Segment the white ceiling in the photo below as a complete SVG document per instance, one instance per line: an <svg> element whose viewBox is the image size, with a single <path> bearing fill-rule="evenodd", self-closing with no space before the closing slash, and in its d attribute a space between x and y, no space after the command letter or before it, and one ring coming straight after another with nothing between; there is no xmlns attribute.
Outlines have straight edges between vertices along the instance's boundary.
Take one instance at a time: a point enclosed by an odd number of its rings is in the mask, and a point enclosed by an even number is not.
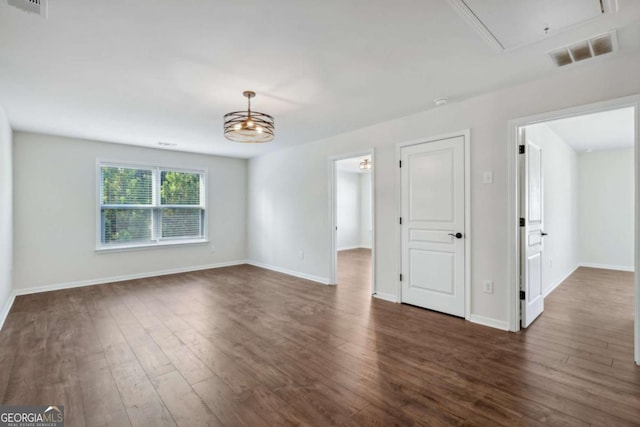
<svg viewBox="0 0 640 427"><path fill-rule="evenodd" d="M634 147L634 108L629 108L620 109L573 117L548 122L544 123L577 152L583 152L587 150L596 151L610 150Z"/></svg>
<svg viewBox="0 0 640 427"><path fill-rule="evenodd" d="M362 156L340 160L336 162L337 170L344 172L355 173L367 173L368 171L359 169L360 163L365 159L371 160L371 155ZM374 166L372 163L372 169Z"/></svg>
<svg viewBox="0 0 640 427"><path fill-rule="evenodd" d="M566 71L556 68L545 53L555 48L617 27L621 49L615 56L640 54L640 0L620 0L620 11L506 54L493 50L447 1L400 0L370 0L297 2L284 0L227 2L216 0L148 0L126 1L50 0L48 20L13 9L0 1L0 98L14 129L157 147L159 141L178 144L167 149L246 157L318 139L431 108L435 97L447 96L452 103L477 94ZM246 108L242 90L256 90L253 109L276 116L276 139L269 144L247 145L227 142L222 136L222 116L227 112Z"/></svg>

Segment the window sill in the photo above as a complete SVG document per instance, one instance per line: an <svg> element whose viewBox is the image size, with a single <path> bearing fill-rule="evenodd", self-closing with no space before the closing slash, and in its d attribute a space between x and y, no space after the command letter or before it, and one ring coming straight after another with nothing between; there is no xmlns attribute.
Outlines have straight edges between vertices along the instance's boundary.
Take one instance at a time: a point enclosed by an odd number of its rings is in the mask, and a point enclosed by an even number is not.
<svg viewBox="0 0 640 427"><path fill-rule="evenodd" d="M191 239L187 240L169 241L164 241L156 243L146 244L124 245L117 245L101 247L96 247L95 252L100 253L125 252L128 251L144 250L148 249L169 247L182 246L203 245L209 243L209 239Z"/></svg>

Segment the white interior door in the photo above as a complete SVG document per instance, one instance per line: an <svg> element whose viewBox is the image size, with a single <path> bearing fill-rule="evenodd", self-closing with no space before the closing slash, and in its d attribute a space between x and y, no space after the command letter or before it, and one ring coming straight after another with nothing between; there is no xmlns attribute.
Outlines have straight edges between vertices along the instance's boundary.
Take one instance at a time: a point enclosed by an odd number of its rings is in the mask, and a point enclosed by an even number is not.
<svg viewBox="0 0 640 427"><path fill-rule="evenodd" d="M521 141L526 141L524 153L522 153L522 163L523 179L521 179L522 190L521 221L521 326L525 329L544 311L544 297L542 293L542 269L543 231L543 184L542 161L542 149L534 143L526 140L525 130L522 128Z"/></svg>
<svg viewBox="0 0 640 427"><path fill-rule="evenodd" d="M402 260L402 302L458 316L465 317L465 157L464 137L460 136L401 148Z"/></svg>

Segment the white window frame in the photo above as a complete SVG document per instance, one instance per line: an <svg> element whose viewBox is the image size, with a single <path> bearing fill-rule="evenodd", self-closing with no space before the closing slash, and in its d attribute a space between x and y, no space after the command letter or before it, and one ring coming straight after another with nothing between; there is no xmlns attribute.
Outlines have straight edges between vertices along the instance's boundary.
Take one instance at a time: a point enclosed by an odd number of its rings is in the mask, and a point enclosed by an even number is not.
<svg viewBox="0 0 640 427"><path fill-rule="evenodd" d="M116 161L96 159L96 252L113 252L181 245L188 245L208 243L208 210L206 185L208 174L206 168L190 168L145 163ZM103 244L102 239L102 218L101 211L105 207L102 203L102 178L101 167L133 168L152 171L152 195L153 205L127 205L128 208L150 209L152 213L152 239L148 242L140 242L124 244ZM160 178L163 171L191 173L200 175L200 205L161 205L160 200ZM162 238L159 226L162 209L175 207L198 208L203 210L202 224L203 236L196 238L172 237ZM115 207L121 205L106 205L108 207Z"/></svg>

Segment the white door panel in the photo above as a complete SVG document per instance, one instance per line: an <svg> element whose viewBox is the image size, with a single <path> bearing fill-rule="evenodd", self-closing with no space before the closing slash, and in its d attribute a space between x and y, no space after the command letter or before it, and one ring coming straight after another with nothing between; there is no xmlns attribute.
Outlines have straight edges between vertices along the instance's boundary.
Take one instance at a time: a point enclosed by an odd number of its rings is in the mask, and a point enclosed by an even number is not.
<svg viewBox="0 0 640 427"><path fill-rule="evenodd" d="M532 142L527 143L529 150L524 151L527 163L527 180L528 202L528 220L530 223L541 224L542 218L542 167L541 148Z"/></svg>
<svg viewBox="0 0 640 427"><path fill-rule="evenodd" d="M454 220L453 191L454 179L453 157L454 153L452 149L447 149L426 153L415 153L410 156L407 165L410 200L409 198L409 221L417 221L445 222L450 223ZM437 183L437 185L424 185L424 183Z"/></svg>
<svg viewBox="0 0 640 427"><path fill-rule="evenodd" d="M521 253L523 258L522 267L521 290L525 291L525 296L521 303L521 327L526 328L544 311L544 297L542 293L542 277L543 223L543 198L542 149L534 143L526 140L525 130L522 129L521 141L526 141L525 151L523 161L523 176L522 183L523 193L521 211L525 214L524 225L521 229L521 240L522 244Z"/></svg>
<svg viewBox="0 0 640 427"><path fill-rule="evenodd" d="M454 280L455 274L454 265L455 263L454 254L447 252L443 252L415 249L411 249L409 255L409 286L452 295L455 291L455 284Z"/></svg>
<svg viewBox="0 0 640 427"><path fill-rule="evenodd" d="M402 302L463 317L465 313L465 294L464 290L465 272L465 243L464 150L464 138L461 136L442 140L409 146L401 149L402 167L401 171L402 227ZM455 233L461 233L462 238L456 238Z"/></svg>

